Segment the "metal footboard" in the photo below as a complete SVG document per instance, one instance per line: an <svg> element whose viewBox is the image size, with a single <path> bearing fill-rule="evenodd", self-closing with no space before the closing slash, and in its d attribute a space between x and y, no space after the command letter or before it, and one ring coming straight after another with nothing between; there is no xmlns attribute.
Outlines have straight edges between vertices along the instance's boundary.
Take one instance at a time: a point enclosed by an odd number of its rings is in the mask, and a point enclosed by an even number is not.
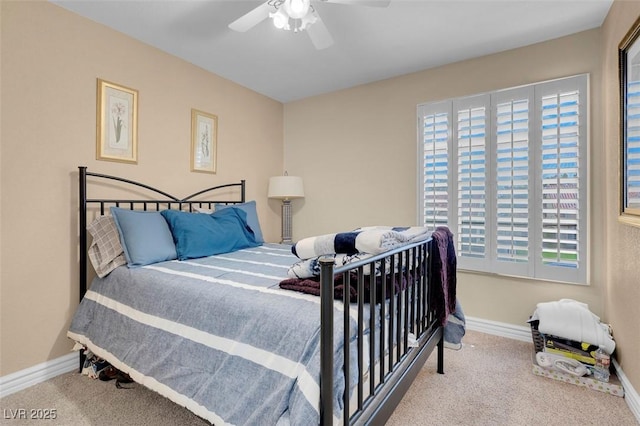
<svg viewBox="0 0 640 426"><path fill-rule="evenodd" d="M434 245L430 239L402 247L343 267L335 268L333 258L321 259L321 266L321 425L330 425L334 424L334 331L334 322L342 320L334 317L334 278L341 278L345 289L343 293L344 313L342 318L344 330L344 364L345 392L342 397L343 411L342 424L382 424L388 419L433 349L438 346L438 372L443 374L443 332L436 315L433 292L430 286ZM351 304L357 311L357 327L356 336L350 336L350 309L345 308ZM353 337L357 337L357 365L351 365L351 349L349 343ZM354 304L347 290L352 284L357 290L357 300ZM358 369L358 383L349 383L352 368ZM365 334L364 311L369 310L369 332ZM365 285L367 279L370 300L366 300ZM369 352L365 353L365 340L368 344ZM380 327L375 327L378 320ZM369 367L365 368L367 360Z"/></svg>

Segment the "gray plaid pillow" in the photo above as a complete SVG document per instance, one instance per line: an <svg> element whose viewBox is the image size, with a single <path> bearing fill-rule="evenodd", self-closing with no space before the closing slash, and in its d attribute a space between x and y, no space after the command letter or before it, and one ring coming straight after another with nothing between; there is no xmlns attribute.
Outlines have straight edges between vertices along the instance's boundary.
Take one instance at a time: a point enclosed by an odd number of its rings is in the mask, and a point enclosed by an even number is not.
<svg viewBox="0 0 640 426"><path fill-rule="evenodd" d="M98 276L103 277L119 266L126 264L126 261L120 240L118 231L113 218L110 216L99 216L86 228L93 238L91 245L88 250L88 256Z"/></svg>

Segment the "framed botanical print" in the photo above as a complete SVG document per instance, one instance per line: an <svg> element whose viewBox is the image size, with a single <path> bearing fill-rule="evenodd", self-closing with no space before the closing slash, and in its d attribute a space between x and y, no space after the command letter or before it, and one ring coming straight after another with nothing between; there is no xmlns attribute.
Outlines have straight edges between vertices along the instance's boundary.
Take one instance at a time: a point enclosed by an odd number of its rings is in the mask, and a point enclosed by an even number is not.
<svg viewBox="0 0 640 426"><path fill-rule="evenodd" d="M217 134L218 120L216 115L209 114L192 108L191 113L191 171L211 173L216 173L217 149Z"/></svg>
<svg viewBox="0 0 640 426"><path fill-rule="evenodd" d="M137 112L138 94L137 90L118 85L98 78L97 83L97 149L96 158L99 160L116 161L137 164Z"/></svg>

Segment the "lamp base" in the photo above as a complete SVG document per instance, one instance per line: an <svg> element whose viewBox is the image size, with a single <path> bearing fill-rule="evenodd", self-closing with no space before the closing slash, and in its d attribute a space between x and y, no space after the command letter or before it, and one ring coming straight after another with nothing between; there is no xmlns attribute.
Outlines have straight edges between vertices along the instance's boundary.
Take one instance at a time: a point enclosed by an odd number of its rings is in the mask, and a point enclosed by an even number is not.
<svg viewBox="0 0 640 426"><path fill-rule="evenodd" d="M292 244L292 225L291 204L291 200L283 200L282 203L282 236L281 234L282 239L281 244Z"/></svg>

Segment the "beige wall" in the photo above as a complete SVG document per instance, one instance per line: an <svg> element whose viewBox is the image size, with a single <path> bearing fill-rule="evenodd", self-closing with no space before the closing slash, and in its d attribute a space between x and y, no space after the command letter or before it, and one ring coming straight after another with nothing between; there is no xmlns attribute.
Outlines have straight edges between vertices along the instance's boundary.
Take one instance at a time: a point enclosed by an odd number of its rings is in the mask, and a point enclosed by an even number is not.
<svg viewBox="0 0 640 426"><path fill-rule="evenodd" d="M602 162L602 167L606 170L605 181L607 192L605 201L606 209L606 256L608 268L606 295L605 299L607 316L613 327L618 346L618 360L637 391L640 391L640 323L639 309L640 305L640 229L618 222L620 184L618 179L620 131L618 60L618 46L628 30L640 15L640 1L615 1L602 28L603 40L603 77L604 95L603 102L604 140L606 144L605 157Z"/></svg>
<svg viewBox="0 0 640 426"><path fill-rule="evenodd" d="M604 187L602 121L592 118L601 116L601 85L600 30L592 30L583 33L528 47L467 61L307 99L285 105L285 166L289 171L304 177L306 198L296 206L294 221L294 238L316 234L346 230L357 226L381 224L415 224L417 220L417 140L416 105L423 102L478 93L582 73L590 73L591 109L590 167L591 179L591 254L593 259L603 259L604 225ZM568 297L587 302L595 313L603 314L602 298L605 278L605 262L593 262L590 286L569 285L476 274L460 274L459 293L465 312L470 316L524 326L536 303Z"/></svg>
<svg viewBox="0 0 640 426"><path fill-rule="evenodd" d="M616 248L617 255L626 262L623 270L621 261L616 262L615 283L607 290L607 270L606 229L615 218L606 220L616 209L607 207L616 197L610 197L607 188L615 188L616 168L605 164L605 142L615 144L616 128L605 139L603 118L602 31L597 29L535 45L302 100L285 105L285 165L289 172L304 177L306 196L303 202L294 201L294 239L316 234L346 230L358 226L380 224L415 224L417 219L416 105L423 102L478 93L582 73L590 73L590 235L591 277L589 286L570 285L489 275L459 273L459 296L465 313L469 316L523 326L539 302L570 298L588 303L592 311L613 323L622 348L633 348L630 352L621 353L621 359L639 354L638 318L631 309L640 305L639 265L630 266L631 259L638 259L638 232L621 227L615 229L613 239L625 242ZM640 388L638 365L628 368L636 389ZM612 303L605 305L604 294L608 293ZM618 303L627 309L618 312ZM615 146L609 150L615 154Z"/></svg>
<svg viewBox="0 0 640 426"><path fill-rule="evenodd" d="M268 177L283 172L283 104L246 89L142 43L46 2L2 2L1 6L1 48L2 52L1 85L1 230L1 326L0 375L5 375L66 354L72 346L65 333L78 302L77 195L77 165L87 165L90 170L120 175L145 182L179 196L185 196L207 186L247 179L247 198L257 200L260 219L267 239L274 242L279 236L279 204L266 199ZM102 78L139 90L139 164L133 165L95 160L96 78ZM218 174L190 173L190 108L196 108L219 116Z"/></svg>
<svg viewBox="0 0 640 426"><path fill-rule="evenodd" d="M412 224L416 222L416 104L582 73L590 73L591 107L590 165L591 179L591 286L576 286L472 274L460 274L459 295L468 316L523 325L537 302L569 297L588 302L592 310L613 324L620 351L619 358L634 387L640 390L640 365L631 363L640 351L640 292L638 254L640 247L640 230L617 223L618 111L616 46L640 9L640 2L615 2L603 28L515 50L282 105L104 27L48 3L1 2L1 28L0 225L0 376L64 355L71 346L64 334L77 304L77 165L87 165L91 170L130 176L183 196L205 186L247 178L249 199L257 199L260 218L267 240L276 241L279 236L279 203L266 200L267 178L284 170L304 178L306 199L294 201L294 238L379 223ZM102 78L139 89L139 165L95 161L95 78ZM220 116L218 175L189 173L189 109L197 108Z"/></svg>

